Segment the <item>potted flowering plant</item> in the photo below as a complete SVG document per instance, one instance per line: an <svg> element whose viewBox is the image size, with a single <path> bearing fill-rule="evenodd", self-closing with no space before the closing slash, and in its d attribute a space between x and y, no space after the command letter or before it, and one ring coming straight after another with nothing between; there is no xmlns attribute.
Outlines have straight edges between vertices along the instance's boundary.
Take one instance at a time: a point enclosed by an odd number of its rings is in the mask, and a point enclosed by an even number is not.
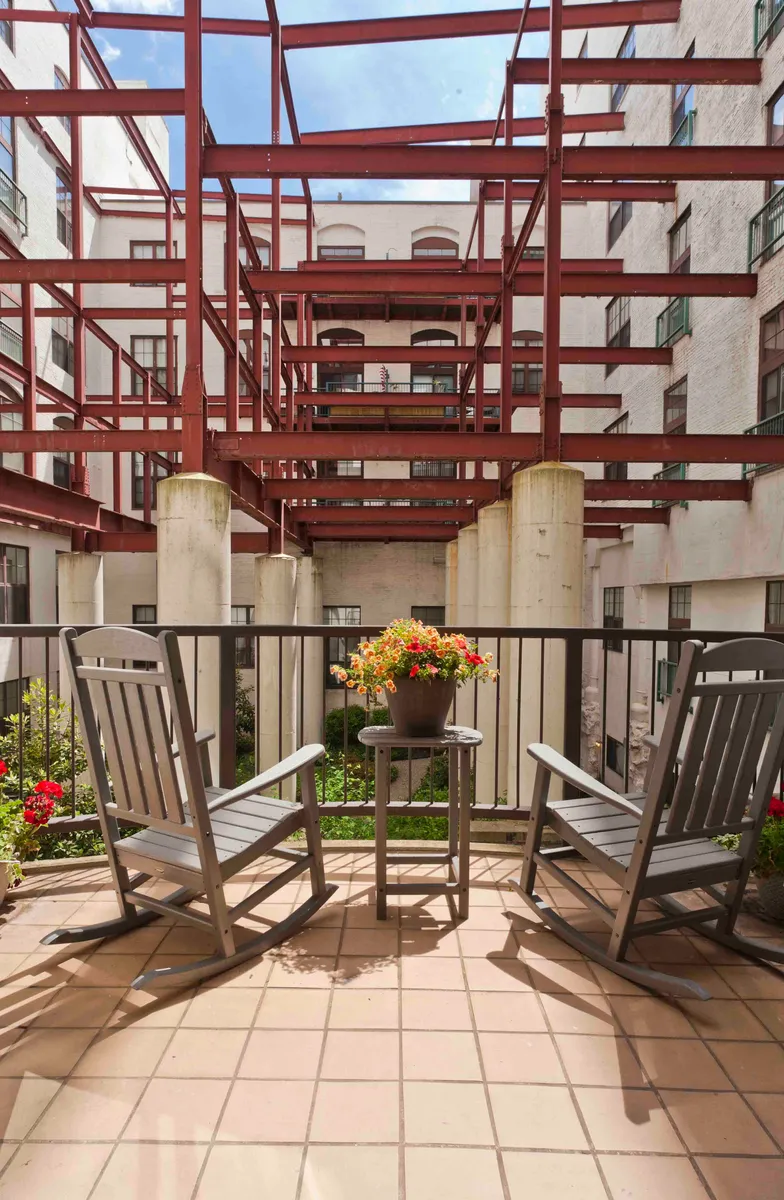
<svg viewBox="0 0 784 1200"><path fill-rule="evenodd" d="M361 643L348 668L335 665L330 668L338 680L375 703L385 693L395 729L403 737L433 737L443 733L457 687L471 679L496 681L499 672L491 667L492 655L479 655L475 644L461 634L439 634L436 629L413 619L400 619L391 623L376 640Z"/></svg>
<svg viewBox="0 0 784 1200"><path fill-rule="evenodd" d="M17 800L4 800L2 793L2 778L9 772L6 763L0 759L0 904L4 900L8 887L18 884L23 877L21 863L39 849L37 835L40 829L47 825L54 813L55 800L62 797L62 787L54 781L40 780L22 804Z"/></svg>
<svg viewBox="0 0 784 1200"><path fill-rule="evenodd" d="M784 801L775 797L770 800L767 816L762 829L757 847L754 869L758 887L757 894L761 905L770 916L779 921L784 921Z"/></svg>

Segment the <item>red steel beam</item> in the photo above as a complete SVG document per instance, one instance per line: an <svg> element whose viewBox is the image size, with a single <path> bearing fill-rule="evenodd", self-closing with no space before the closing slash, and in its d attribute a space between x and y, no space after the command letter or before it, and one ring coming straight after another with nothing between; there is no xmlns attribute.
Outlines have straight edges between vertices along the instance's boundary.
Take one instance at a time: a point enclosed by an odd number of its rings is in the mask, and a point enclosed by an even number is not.
<svg viewBox="0 0 784 1200"><path fill-rule="evenodd" d="M746 480L666 480L658 479L636 480L623 480L585 479L585 500L605 501L630 500L695 501L748 501L751 497L752 484Z"/></svg>
<svg viewBox="0 0 784 1200"><path fill-rule="evenodd" d="M642 183L628 182L596 183L588 181L583 183L565 182L563 186L563 198L565 202L580 202L630 200L636 203L645 202L674 202L677 197L676 185L672 183ZM512 183L512 199L517 202L530 202L534 197L537 185L533 183ZM499 181L488 181L485 186L486 200L499 201L503 199L503 183Z"/></svg>
<svg viewBox="0 0 784 1200"><path fill-rule="evenodd" d="M270 500L359 499L411 499L422 500L491 501L499 498L499 480L468 480L433 478L343 478L338 479L269 479L264 482L264 493ZM294 506L291 511L299 519L300 506Z"/></svg>
<svg viewBox="0 0 784 1200"><path fill-rule="evenodd" d="M784 463L784 435L751 436L740 434L686 434L681 438L663 434L570 434L563 434L563 457L572 462L587 461L668 462L739 463L749 462Z"/></svg>
<svg viewBox="0 0 784 1200"><path fill-rule="evenodd" d="M429 363L433 361L433 349L427 347L383 346L333 347L319 346L291 346L284 349L284 361L298 363L316 362L343 363ZM575 347L565 346L561 348L562 362L575 364L602 364L667 365L672 361L672 349L667 347ZM438 361L447 364L472 363L474 356L474 346L449 346L438 348ZM542 363L543 347L512 347L512 362L517 363ZM484 350L487 363L500 363L500 346L485 346ZM328 404L331 393L315 393L323 399L312 402ZM448 397L456 393L439 393L445 405L450 403ZM422 393L425 405L433 402L428 399L429 393ZM357 393L357 397L371 395L367 393Z"/></svg>
<svg viewBox="0 0 784 1200"><path fill-rule="evenodd" d="M585 507L584 512L584 523L593 525L604 524L610 521L626 524L669 524L669 510L665 508L619 507Z"/></svg>
<svg viewBox="0 0 784 1200"><path fill-rule="evenodd" d="M48 89L0 90L0 115L20 117L67 116L121 116L183 115L185 96L183 88L124 88L115 90L72 88L63 90Z"/></svg>
<svg viewBox="0 0 784 1200"><path fill-rule="evenodd" d="M457 528L439 524L398 526L392 525L369 526L358 523L354 526L335 525L314 527L308 531L312 540L331 540L360 541L364 540L383 541L449 541L457 536Z"/></svg>
<svg viewBox="0 0 784 1200"><path fill-rule="evenodd" d="M390 42L499 35L517 33L523 9L516 8L486 11L300 24L283 26L283 44L286 49L299 49ZM631 24L668 23L678 21L681 0L627 0L612 5L596 4L578 4L567 6L564 13L564 28L600 28ZM531 8L526 23L525 32L543 32L549 30L549 7Z"/></svg>
<svg viewBox="0 0 784 1200"><path fill-rule="evenodd" d="M371 408L385 409L399 407L403 408L456 406L461 402L457 393L430 392L399 392L359 393L349 392L305 393L297 392L294 402L300 407L313 406ZM578 408L619 408L622 403L622 393L563 393L563 407ZM512 405L515 409L538 407L539 397L534 393L513 393ZM498 398L496 394L485 392L485 405L489 407L494 405ZM475 394L468 392L465 403L472 405L478 403ZM210 397L210 406L219 404L222 398ZM160 406L156 406L156 411L160 414ZM7 405L4 411L12 411Z"/></svg>
<svg viewBox="0 0 784 1200"><path fill-rule="evenodd" d="M620 525L589 525L584 527L583 534L584 538L603 539L620 539L622 536L622 531Z"/></svg>
<svg viewBox="0 0 784 1200"><path fill-rule="evenodd" d="M52 452L85 453L161 452L166 453L179 451L181 447L181 432L176 430L68 430L54 429L50 430L24 431L0 431L0 453Z"/></svg>
<svg viewBox="0 0 784 1200"><path fill-rule="evenodd" d="M781 150L777 146L692 146L670 147L645 146L609 147L564 147L564 176L570 178L632 180L756 180L775 179L781 176Z"/></svg>
<svg viewBox="0 0 784 1200"><path fill-rule="evenodd" d="M185 17L159 13L95 12L90 23L94 28L109 28L142 31L183 33L185 26ZM202 21L202 31L204 35L214 35L268 37L270 33L270 24L267 20L255 19L204 17Z"/></svg>
<svg viewBox="0 0 784 1200"><path fill-rule="evenodd" d="M753 58L647 58L635 57L595 58L562 58L563 82L572 84L615 83L642 84L675 84L756 85L761 82L761 60ZM514 72L515 84L547 83L549 59L545 58L521 58L515 63Z"/></svg>
<svg viewBox="0 0 784 1200"><path fill-rule="evenodd" d="M342 144L346 145L415 144L461 141L492 138L495 126L495 121L469 121L325 131L315 131L301 134L302 145L325 145ZM565 118L565 133L623 131L626 116L622 111L571 115ZM513 136L542 136L545 132L545 117L526 117L513 119ZM504 136L505 125L502 119L498 136Z"/></svg>
<svg viewBox="0 0 784 1200"><path fill-rule="evenodd" d="M431 506L382 506L370 505L358 509L349 506L340 508L322 507L295 508L291 511L297 521L309 527L327 524L417 524L439 522L470 522L474 520L474 507L469 505L447 507ZM646 510L658 512L667 510Z"/></svg>
<svg viewBox="0 0 784 1200"><path fill-rule="evenodd" d="M157 549L157 530L140 532L102 531L88 536L88 545L91 551L101 553L155 553ZM266 553L269 549L269 535L265 532L236 532L231 534L231 554L253 554Z"/></svg>
<svg viewBox="0 0 784 1200"><path fill-rule="evenodd" d="M187 259L164 260L116 259L64 259L0 259L0 283L42 283L180 283L185 281Z"/></svg>
<svg viewBox="0 0 784 1200"><path fill-rule="evenodd" d="M477 258L469 258L462 267L457 258L431 259L363 259L341 262L339 270L357 274L361 277L370 272L377 272L382 275L391 270L409 275L408 288L415 288L419 277L441 273L483 273L493 271L500 272L503 260L499 257L492 257L484 255L481 269ZM566 273L622 273L624 269L624 258L580 258L563 258L562 270ZM515 262L515 274L539 276L543 273L542 259L522 258L524 247L521 243ZM335 262L328 260L307 261L302 259L298 264L298 268L327 276L336 269Z"/></svg>

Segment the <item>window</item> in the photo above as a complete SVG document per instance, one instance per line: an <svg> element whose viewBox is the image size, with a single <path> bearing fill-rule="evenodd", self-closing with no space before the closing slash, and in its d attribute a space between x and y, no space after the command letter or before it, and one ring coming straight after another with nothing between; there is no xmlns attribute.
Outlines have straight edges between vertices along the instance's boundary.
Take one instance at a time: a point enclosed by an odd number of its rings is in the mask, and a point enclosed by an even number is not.
<svg viewBox="0 0 784 1200"><path fill-rule="evenodd" d="M690 272L690 228L691 212L690 205L669 232L669 267L670 273L686 274Z"/></svg>
<svg viewBox="0 0 784 1200"><path fill-rule="evenodd" d="M445 623L445 606L424 605L426 606L412 606L411 611L411 615L413 619L421 621L428 626L443 626Z"/></svg>
<svg viewBox="0 0 784 1200"><path fill-rule="evenodd" d="M60 450L53 452L53 481L54 485L70 490L72 485L72 454ZM73 418L69 416L56 416L53 422L54 428L65 429L75 428Z"/></svg>
<svg viewBox="0 0 784 1200"><path fill-rule="evenodd" d="M604 466L604 478L610 480L626 480L628 477L628 462L607 462ZM629 432L628 423L628 414L625 414L605 428L604 432L611 434L625 434Z"/></svg>
<svg viewBox="0 0 784 1200"><path fill-rule="evenodd" d="M364 465L362 460L318 460L317 465L317 478L343 478L348 477L359 478L363 477L363 469Z"/></svg>
<svg viewBox="0 0 784 1200"><path fill-rule="evenodd" d="M167 380L167 340L165 336L141 336L131 335L131 355L141 367L150 371L154 379L165 388ZM133 370L131 376L131 394L139 396L144 395L144 377ZM175 357L174 368L176 381L177 365L177 343L175 338Z"/></svg>
<svg viewBox="0 0 784 1200"><path fill-rule="evenodd" d="M782 305L761 320L760 368L760 419L765 420L784 411L784 305Z"/></svg>
<svg viewBox="0 0 784 1200"><path fill-rule="evenodd" d="M163 260L167 258L165 241L130 241L130 256L132 260ZM154 282L136 281L130 285L136 287L157 287L166 285ZM177 258L177 244L174 242L173 257Z"/></svg>
<svg viewBox="0 0 784 1200"><path fill-rule="evenodd" d="M664 393L663 430L664 434L682 434L686 433L687 409L687 377L685 377Z"/></svg>
<svg viewBox="0 0 784 1200"><path fill-rule="evenodd" d="M259 236L254 236L252 240L257 252L261 265L262 269L270 269L271 261L271 248L268 240ZM239 261L245 267L249 267L249 259L247 249L243 242L240 242L239 249Z"/></svg>
<svg viewBox="0 0 784 1200"><path fill-rule="evenodd" d="M327 653L325 663L325 680L327 689L341 686L329 670L334 663L346 667L349 663L350 655L356 651L360 640L358 636L337 636L327 638ZM323 607L323 621L326 626L346 626L359 625L361 618L361 606L332 605Z"/></svg>
<svg viewBox="0 0 784 1200"><path fill-rule="evenodd" d="M30 620L29 597L29 553L28 548L0 543L0 624L27 624Z"/></svg>
<svg viewBox="0 0 784 1200"><path fill-rule="evenodd" d="M606 738L606 764L607 768L620 776L625 778L626 765L626 747L624 741L620 741L608 735Z"/></svg>
<svg viewBox="0 0 784 1200"><path fill-rule="evenodd" d="M513 364L512 375L512 389L514 393L538 395L541 389L542 375L542 365L539 361L535 362ZM512 342L513 348L526 348L541 347L543 343L542 333L535 331L518 331L513 333Z"/></svg>
<svg viewBox="0 0 784 1200"><path fill-rule="evenodd" d="M21 403L21 396L6 399L0 395L0 431L6 432L23 430L24 426L23 416L21 412L3 412L3 403ZM5 453L0 455L0 466L22 473L24 469L24 457L22 453Z"/></svg>
<svg viewBox="0 0 784 1200"><path fill-rule="evenodd" d="M15 168L15 133L14 118L7 116L0 116L0 168L11 181L15 180L16 175ZM9 197L9 207L14 211L13 197Z"/></svg>
<svg viewBox="0 0 784 1200"><path fill-rule="evenodd" d="M615 297L606 308L606 346L614 348L629 347L631 343L630 328L630 297ZM608 362L605 366L605 375L609 377L619 364L614 362Z"/></svg>
<svg viewBox="0 0 784 1200"><path fill-rule="evenodd" d="M132 452L132 508L137 509L144 509L144 489L145 485L144 472L144 455L137 452ZM161 480L169 477L172 473L171 468L164 467L162 463L153 461L150 465L151 495L151 509L157 509L157 483Z"/></svg>
<svg viewBox="0 0 784 1200"><path fill-rule="evenodd" d="M73 322L72 318L62 317L52 318L52 329L51 342L53 363L62 368L67 374L74 375L74 359Z"/></svg>
<svg viewBox="0 0 784 1200"><path fill-rule="evenodd" d="M692 585L678 585L669 587L668 630L689 630L691 626ZM667 643L667 660L659 664L659 675L657 693L659 700L671 695L678 664L680 660L682 642L673 640Z"/></svg>
<svg viewBox="0 0 784 1200"><path fill-rule="evenodd" d="M331 363L319 363L317 369L317 390L322 391L362 391L364 386L363 366L341 363L337 354L338 361ZM348 346L364 346L364 334L352 329L344 328L334 328L318 333L317 344L321 346L347 347Z"/></svg>
<svg viewBox="0 0 784 1200"><path fill-rule="evenodd" d="M459 253L459 245L451 239L434 236L421 238L412 245L412 259L425 258L444 258L457 257Z"/></svg>
<svg viewBox="0 0 784 1200"><path fill-rule="evenodd" d="M782 86L768 104L768 117L767 140L770 146L784 147L784 86ZM768 222L769 226L765 240L766 245L773 241L776 247L780 249L781 221L782 210L777 203L769 212ZM784 190L784 170L782 176L774 180L769 181L767 185L767 198L770 199ZM784 17L784 4L782 4L782 17Z"/></svg>
<svg viewBox="0 0 784 1200"><path fill-rule="evenodd" d="M3 730L8 718L21 712L24 693L29 692L30 680L28 676L22 680L14 679L0 682L0 730Z"/></svg>
<svg viewBox="0 0 784 1200"><path fill-rule="evenodd" d="M632 201L627 200L610 201L608 212L608 249L614 245L623 230L631 219L633 210Z"/></svg>
<svg viewBox="0 0 784 1200"><path fill-rule="evenodd" d="M70 90L70 85L68 78L60 68L54 67L54 90ZM66 131L70 134L71 126L71 121L69 116L60 116L58 119Z"/></svg>
<svg viewBox="0 0 784 1200"><path fill-rule="evenodd" d="M70 174L62 168L57 168L55 173L56 183L56 213L57 239L70 251L72 250L72 195Z"/></svg>
<svg viewBox="0 0 784 1200"><path fill-rule="evenodd" d="M636 57L636 41L635 26L630 26L625 35L618 53L617 57L621 59L627 59ZM628 88L628 83L620 82L611 86L610 101L610 108L613 112L618 111Z"/></svg>
<svg viewBox="0 0 784 1200"><path fill-rule="evenodd" d="M153 625L157 623L157 605L144 604L146 605L132 605L132 624L136 625L149 624ZM158 665L157 660L132 660L132 666L136 669L145 669L149 670L156 669Z"/></svg>
<svg viewBox="0 0 784 1200"><path fill-rule="evenodd" d="M765 631L784 634L784 581L768 581L766 585L765 620Z"/></svg>
<svg viewBox="0 0 784 1200"><path fill-rule="evenodd" d="M671 141L676 144L691 144L691 138L689 128L689 117L695 110L695 91L694 84L688 83L677 83L673 85L672 94ZM695 53L695 45L693 41L685 56L686 59L693 58Z"/></svg>
<svg viewBox="0 0 784 1200"><path fill-rule="evenodd" d="M0 23L0 41L4 42L13 52L14 48L13 22L8 20L2 20ZM0 0L0 9L13 7L12 0Z"/></svg>
<svg viewBox="0 0 784 1200"><path fill-rule="evenodd" d="M588 35L586 32L578 54L578 58L584 59L588 57ZM582 84L578 83L576 89L575 98L579 96L581 90Z"/></svg>
<svg viewBox="0 0 784 1200"><path fill-rule="evenodd" d="M365 251L364 246L318 246L318 260L355 260L364 259L365 255Z"/></svg>
<svg viewBox="0 0 784 1200"><path fill-rule="evenodd" d="M456 391L457 365L453 363L443 364L434 363L411 364L411 391L427 391L452 392ZM411 335L411 345L425 347L452 347L457 345L457 336L449 331L438 329L425 329Z"/></svg>
<svg viewBox="0 0 784 1200"><path fill-rule="evenodd" d="M442 478L455 479L457 475L457 462L438 460L421 460L410 462L410 478Z"/></svg>
<svg viewBox="0 0 784 1200"><path fill-rule="evenodd" d="M624 617L624 587L610 587L603 590L603 627L609 629L622 629ZM605 649L616 652L624 652L623 639L615 637L605 640Z"/></svg>
<svg viewBox="0 0 784 1200"><path fill-rule="evenodd" d="M254 363L253 348L253 336L252 332L246 331L240 331L239 336L239 344L241 353L249 367L253 370ZM247 397L251 392L246 381L240 373L239 382L239 395Z"/></svg>
<svg viewBox="0 0 784 1200"><path fill-rule="evenodd" d="M255 639L251 636L239 637L235 640L236 667L240 669L252 669L255 665ZM235 625L252 625L255 620L255 606L231 606L231 623Z"/></svg>

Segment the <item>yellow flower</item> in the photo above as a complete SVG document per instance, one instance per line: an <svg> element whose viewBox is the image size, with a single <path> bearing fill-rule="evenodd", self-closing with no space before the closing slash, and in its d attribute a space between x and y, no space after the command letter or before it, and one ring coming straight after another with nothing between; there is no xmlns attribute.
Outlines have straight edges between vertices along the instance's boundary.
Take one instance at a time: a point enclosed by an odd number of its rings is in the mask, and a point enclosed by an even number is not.
<svg viewBox="0 0 784 1200"><path fill-rule="evenodd" d="M357 689L358 693L364 695L367 691L367 687L363 685L359 685Z"/></svg>
<svg viewBox="0 0 784 1200"><path fill-rule="evenodd" d="M342 682L345 682L347 679L347 673L345 669L342 669L337 672L338 679Z"/></svg>
<svg viewBox="0 0 784 1200"><path fill-rule="evenodd" d="M356 686L355 681L351 680L347 680L347 686L348 688L352 688Z"/></svg>
<svg viewBox="0 0 784 1200"><path fill-rule="evenodd" d="M394 683L390 681L387 685L388 690L392 693L396 693L397 689Z"/></svg>
<svg viewBox="0 0 784 1200"><path fill-rule="evenodd" d="M378 685L376 685L375 690L376 694L380 694L384 691L383 690L382 686Z"/></svg>

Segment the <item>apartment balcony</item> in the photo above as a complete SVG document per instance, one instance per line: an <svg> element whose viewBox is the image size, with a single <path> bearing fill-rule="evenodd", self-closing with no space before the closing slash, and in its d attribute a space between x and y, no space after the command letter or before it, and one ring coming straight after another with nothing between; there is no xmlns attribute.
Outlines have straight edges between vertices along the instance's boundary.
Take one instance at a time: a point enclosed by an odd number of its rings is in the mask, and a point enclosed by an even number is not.
<svg viewBox="0 0 784 1200"><path fill-rule="evenodd" d="M12 359L16 362L21 364L23 360L23 343L21 335L11 328L5 323L0 320L0 353Z"/></svg>
<svg viewBox="0 0 784 1200"><path fill-rule="evenodd" d="M744 433L750 436L769 435L784 435L784 412L780 412L744 430ZM776 464L744 463L742 469L742 475L744 479L758 474L777 469Z"/></svg>
<svg viewBox="0 0 784 1200"><path fill-rule="evenodd" d="M686 479L686 463L675 463L668 466L653 474L653 480L677 481ZM669 508L678 505L683 508L688 508L688 501L658 500L652 500L652 508Z"/></svg>
<svg viewBox="0 0 784 1200"><path fill-rule="evenodd" d="M755 264L766 262L784 246L784 188L774 194L750 220L748 235L748 267L751 272Z"/></svg>
<svg viewBox="0 0 784 1200"><path fill-rule="evenodd" d="M772 43L784 27L784 0L757 0L754 9L754 44L755 54L759 55L761 50Z"/></svg>
<svg viewBox="0 0 784 1200"><path fill-rule="evenodd" d="M669 145L674 146L690 146L694 144L694 135L696 119L696 110L690 110L684 117L672 135Z"/></svg>
<svg viewBox="0 0 784 1200"><path fill-rule="evenodd" d="M655 343L657 348L672 346L682 338L692 332L689 320L689 297L675 297L657 317L656 322L656 338Z"/></svg>
<svg viewBox="0 0 784 1200"><path fill-rule="evenodd" d="M0 213L11 220L26 233L27 227L27 197L17 186L13 180L0 169Z"/></svg>

